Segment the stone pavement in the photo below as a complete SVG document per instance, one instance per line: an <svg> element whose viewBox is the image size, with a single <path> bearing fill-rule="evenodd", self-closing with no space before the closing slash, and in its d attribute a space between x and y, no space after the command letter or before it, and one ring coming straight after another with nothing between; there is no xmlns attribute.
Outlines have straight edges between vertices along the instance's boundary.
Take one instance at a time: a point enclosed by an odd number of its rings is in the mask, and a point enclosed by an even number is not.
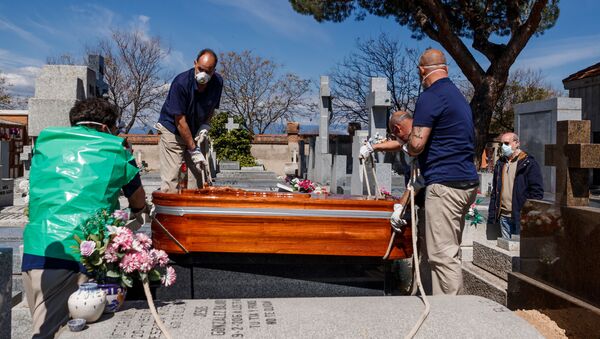
<svg viewBox="0 0 600 339"><path fill-rule="evenodd" d="M165 303L157 302L162 319L174 338L238 337L253 338L395 338L402 337L408 333L424 309L422 302L418 297L396 297L322 298L300 298L188 300ZM543 338L533 327L505 307L484 298L472 296L438 296L430 297L431 311L415 338ZM161 338L145 302L126 302L124 309L111 316L104 316L99 322L89 325L84 331L75 333L64 330L59 338ZM27 325L28 317L27 308L13 308L13 339L27 338L22 328Z"/></svg>

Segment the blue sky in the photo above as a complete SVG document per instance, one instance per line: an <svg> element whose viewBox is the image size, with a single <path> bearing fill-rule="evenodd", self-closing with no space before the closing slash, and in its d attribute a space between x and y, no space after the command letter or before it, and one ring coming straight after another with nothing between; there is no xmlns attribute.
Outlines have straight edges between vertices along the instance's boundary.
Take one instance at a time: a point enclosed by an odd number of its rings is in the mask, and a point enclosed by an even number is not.
<svg viewBox="0 0 600 339"><path fill-rule="evenodd" d="M171 48L171 54L164 62L164 66L175 74L189 68L198 50L207 46L219 52L251 50L258 55L273 59L303 77L317 81L319 76L328 72L336 62L352 51L356 38L376 37L380 32L385 32L401 41L407 46L421 50L437 44L428 39L418 41L411 39L409 30L396 24L393 20L369 16L363 21L348 20L342 23L317 23L312 17L296 14L286 0L214 0L192 1L144 1L140 0L91 2L54 0L50 1L0 1L0 69L12 85L11 89L14 93L32 95L35 77L48 56L56 56L66 52L80 56L86 44L91 45L99 38L106 37L112 28L124 28L137 27L152 35L160 35ZM541 69L547 80L558 89L562 89L561 79L578 70L600 61L600 0L562 0L560 4L561 12L557 25L542 36L532 39L513 67Z"/></svg>

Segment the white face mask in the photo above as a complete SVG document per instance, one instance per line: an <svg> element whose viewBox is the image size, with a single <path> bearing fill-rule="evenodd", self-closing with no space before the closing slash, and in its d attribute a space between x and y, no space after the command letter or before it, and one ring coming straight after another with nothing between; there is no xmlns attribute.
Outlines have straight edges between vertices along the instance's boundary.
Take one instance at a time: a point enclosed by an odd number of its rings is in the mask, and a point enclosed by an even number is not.
<svg viewBox="0 0 600 339"><path fill-rule="evenodd" d="M211 78L211 75L203 71L199 72L195 75L195 78L198 84L201 85L207 84Z"/></svg>
<svg viewBox="0 0 600 339"><path fill-rule="evenodd" d="M422 86L425 88L429 87L425 84L425 80L431 75L436 72L442 71L446 72L445 71L444 69L437 69L430 72L425 76L423 78L421 81Z"/></svg>
<svg viewBox="0 0 600 339"><path fill-rule="evenodd" d="M508 158L512 155L514 151L513 150L511 146L509 145L502 144L501 151L502 149L502 155Z"/></svg>

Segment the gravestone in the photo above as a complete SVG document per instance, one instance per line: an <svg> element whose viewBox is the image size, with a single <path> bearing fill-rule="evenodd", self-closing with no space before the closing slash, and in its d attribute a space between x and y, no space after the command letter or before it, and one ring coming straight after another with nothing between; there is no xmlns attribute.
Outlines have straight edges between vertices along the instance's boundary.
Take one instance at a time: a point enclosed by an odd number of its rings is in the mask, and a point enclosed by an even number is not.
<svg viewBox="0 0 600 339"><path fill-rule="evenodd" d="M351 181L351 195L367 195L369 190L374 196L375 191L374 180L372 174L371 167L367 165L367 177L365 177L365 164L360 160L358 156L360 148L368 137L368 131L364 130L357 130L353 138L352 153L354 155L352 160L353 162ZM370 186L368 191L367 188L367 181Z"/></svg>
<svg viewBox="0 0 600 339"><path fill-rule="evenodd" d="M370 86L369 93L366 99L366 105L369 111L369 137L374 138L378 135L384 138L387 134L388 112L389 107L391 106L390 93L387 88L387 78L373 77L370 80ZM381 151L380 153L376 153L378 162L382 164L384 155Z"/></svg>
<svg viewBox="0 0 600 339"><path fill-rule="evenodd" d="M219 163L219 168L221 171L226 170L232 170L239 171L240 169L240 165L239 161L221 160Z"/></svg>
<svg viewBox="0 0 600 339"><path fill-rule="evenodd" d="M320 76L319 99L318 103L319 107L319 132L318 141L321 153L323 154L330 153L329 146L329 125L332 113L332 103L328 76Z"/></svg>
<svg viewBox="0 0 600 339"><path fill-rule="evenodd" d="M395 338L406 336L422 312L423 306L419 297L400 297L325 298L257 299L186 300L177 302L157 303L158 312L173 338L235 337L256 338ZM449 337L460 338L543 338L533 327L506 308L492 301L472 296L430 296L431 312L419 330L417 338ZM96 339L100 337L121 338L160 338L161 334L144 302L126 302L121 311L105 316L82 332L64 332L60 338Z"/></svg>
<svg viewBox="0 0 600 339"><path fill-rule="evenodd" d="M12 248L0 248L0 338L11 338L11 323L12 293L12 263L13 257Z"/></svg>
<svg viewBox="0 0 600 339"><path fill-rule="evenodd" d="M329 123L332 115L331 96L329 85L329 76L321 76L320 81L319 102L318 100L319 110L319 133L315 145L314 168L313 179L311 180L326 186L331 184L333 160L329 145Z"/></svg>
<svg viewBox="0 0 600 339"><path fill-rule="evenodd" d="M543 310L562 327L580 336L589 337L600 333L600 267L597 262L597 256L600 245L600 209L588 207L589 197L589 168L600 168L600 145L590 143L590 121L560 121L556 123L556 143L545 146L546 153L545 162L546 166L556 166L556 198L554 202L531 200L527 201L521 213L520 256L520 272L509 273L508 296L508 306L513 309L522 308L535 308Z"/></svg>
<svg viewBox="0 0 600 339"><path fill-rule="evenodd" d="M366 104L369 110L369 136L372 138L379 136L383 138L387 135L388 111L391 104L391 95L387 88L387 78L372 77L370 80L370 92L366 99ZM375 174L377 181L378 187L391 191L392 164L384 162L385 152L378 152L373 154L373 158L376 160L375 165Z"/></svg>
<svg viewBox="0 0 600 339"><path fill-rule="evenodd" d="M95 72L87 66L61 65L45 65L35 83L35 95L29 101L28 135L34 137L38 136L42 129L51 126L70 126L68 113L77 100L83 100L89 97L95 97L97 80Z"/></svg>
<svg viewBox="0 0 600 339"><path fill-rule="evenodd" d="M10 178L4 178L0 179L0 207L11 206L13 205L14 197L14 179Z"/></svg>
<svg viewBox="0 0 600 339"><path fill-rule="evenodd" d="M581 99L577 98L569 98L559 97L541 101L536 101L514 105L515 117L515 132L519 135L521 146L526 152L534 156L541 166L542 173L544 180L544 192L555 193L556 172L555 169L548 165L544 165L545 161L544 145L548 144L552 144L556 142L556 122L564 120L581 120L582 114L581 107Z"/></svg>
<svg viewBox="0 0 600 339"><path fill-rule="evenodd" d="M347 176L346 172L347 166L347 155L335 155L333 159L333 163L331 185L331 193L344 194L344 187L347 186L346 179L347 181Z"/></svg>
<svg viewBox="0 0 600 339"><path fill-rule="evenodd" d="M9 178L10 176L10 143L7 141L0 141L0 177L3 178Z"/></svg>

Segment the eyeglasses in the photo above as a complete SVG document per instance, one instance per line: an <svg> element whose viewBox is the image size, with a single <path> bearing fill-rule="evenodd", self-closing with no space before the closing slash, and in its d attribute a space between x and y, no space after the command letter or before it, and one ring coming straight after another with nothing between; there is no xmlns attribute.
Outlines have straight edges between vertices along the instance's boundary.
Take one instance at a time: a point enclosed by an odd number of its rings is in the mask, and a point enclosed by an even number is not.
<svg viewBox="0 0 600 339"><path fill-rule="evenodd" d="M505 142L501 142L501 144L508 145L506 146L510 145L510 142L506 141Z"/></svg>

